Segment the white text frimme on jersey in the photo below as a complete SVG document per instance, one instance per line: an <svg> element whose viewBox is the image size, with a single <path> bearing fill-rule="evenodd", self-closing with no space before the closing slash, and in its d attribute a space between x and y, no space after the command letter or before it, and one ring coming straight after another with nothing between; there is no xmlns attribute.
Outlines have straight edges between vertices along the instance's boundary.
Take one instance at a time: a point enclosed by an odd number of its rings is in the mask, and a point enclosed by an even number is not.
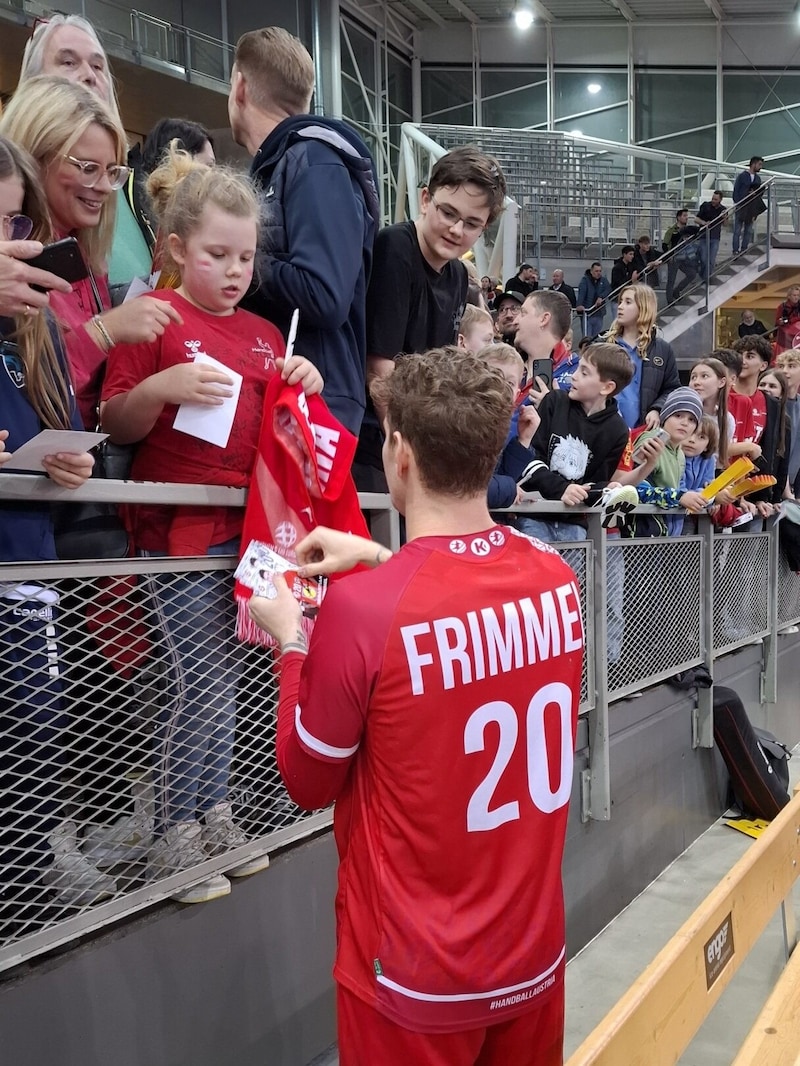
<svg viewBox="0 0 800 1066"><path fill-rule="evenodd" d="M406 656L413 695L422 695L425 690L425 680L433 672L441 675L442 686L446 690L579 650L583 646L584 636L578 588L573 581L542 593L535 600L528 596L505 603L499 608L491 606L465 612L464 616L450 616L400 627Z"/></svg>

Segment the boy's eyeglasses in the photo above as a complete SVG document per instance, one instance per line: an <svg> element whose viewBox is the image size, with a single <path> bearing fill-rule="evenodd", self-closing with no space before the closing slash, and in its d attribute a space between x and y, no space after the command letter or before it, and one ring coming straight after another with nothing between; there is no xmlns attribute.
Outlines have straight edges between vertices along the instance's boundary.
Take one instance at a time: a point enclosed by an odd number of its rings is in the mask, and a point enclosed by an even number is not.
<svg viewBox="0 0 800 1066"><path fill-rule="evenodd" d="M9 241L18 240L24 240L29 237L33 229L33 221L28 217L22 214L2 214L0 218L4 235L4 239Z"/></svg>
<svg viewBox="0 0 800 1066"><path fill-rule="evenodd" d="M81 172L80 183L87 188L93 188L97 185L104 173L105 174L111 189L116 190L121 188L126 182L132 169L125 165L112 164L105 167L95 161L80 160L66 154L64 158Z"/></svg>
<svg viewBox="0 0 800 1066"><path fill-rule="evenodd" d="M464 231L466 234L476 234L482 231L486 228L486 224L477 219L469 218L464 218L449 206L438 204L433 195L430 198L440 216L447 225L452 228L462 222Z"/></svg>

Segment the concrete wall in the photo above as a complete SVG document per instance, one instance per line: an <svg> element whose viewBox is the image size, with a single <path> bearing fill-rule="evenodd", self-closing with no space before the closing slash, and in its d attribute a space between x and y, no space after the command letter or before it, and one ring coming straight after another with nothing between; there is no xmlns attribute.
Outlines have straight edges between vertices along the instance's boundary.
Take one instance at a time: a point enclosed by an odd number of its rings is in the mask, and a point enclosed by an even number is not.
<svg viewBox="0 0 800 1066"><path fill-rule="evenodd" d="M296 1066L302 1066L328 1047L335 1037L334 1002L330 970L334 944L332 902L335 889L335 851L329 833L282 854L264 873L235 884L230 897L200 906L161 905L100 937L24 968L0 984L0 1062L5 1066ZM715 751L691 749L691 698L665 685L611 706L612 821L580 823L577 780L587 754L579 749L564 869L568 914L568 952L572 956L719 816L726 778ZM758 704L761 647L752 645L717 662L717 680L739 690L754 720L794 746L800 739L796 694L800 683L800 639L780 638L781 703L763 713Z"/></svg>

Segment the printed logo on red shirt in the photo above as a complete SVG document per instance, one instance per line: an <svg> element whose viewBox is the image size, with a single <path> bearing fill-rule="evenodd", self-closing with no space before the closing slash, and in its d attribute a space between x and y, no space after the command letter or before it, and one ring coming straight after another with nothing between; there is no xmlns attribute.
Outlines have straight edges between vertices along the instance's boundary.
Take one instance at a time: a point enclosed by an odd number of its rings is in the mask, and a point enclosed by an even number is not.
<svg viewBox="0 0 800 1066"><path fill-rule="evenodd" d="M502 546L505 542L505 537L502 531L496 528L489 533L489 541L495 546Z"/></svg>
<svg viewBox="0 0 800 1066"><path fill-rule="evenodd" d="M449 545L450 551L458 555L463 554L466 550L466 544L463 540L457 539L453 539Z"/></svg>
<svg viewBox="0 0 800 1066"><path fill-rule="evenodd" d="M472 540L470 545L470 549L475 556L485 556L489 554L491 550L491 544L484 538L480 537Z"/></svg>

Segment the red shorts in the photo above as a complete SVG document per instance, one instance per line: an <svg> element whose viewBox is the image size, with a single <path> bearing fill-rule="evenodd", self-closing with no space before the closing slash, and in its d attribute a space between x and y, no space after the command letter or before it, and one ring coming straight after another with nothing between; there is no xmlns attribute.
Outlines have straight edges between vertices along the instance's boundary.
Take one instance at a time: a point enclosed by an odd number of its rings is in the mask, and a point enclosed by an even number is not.
<svg viewBox="0 0 800 1066"><path fill-rule="evenodd" d="M337 983L339 1066L473 1066L563 1066L564 1002L563 988L550 996L544 1005L525 1012L509 1020L491 1026L454 1033L438 1034L412 1032L391 1021Z"/></svg>

